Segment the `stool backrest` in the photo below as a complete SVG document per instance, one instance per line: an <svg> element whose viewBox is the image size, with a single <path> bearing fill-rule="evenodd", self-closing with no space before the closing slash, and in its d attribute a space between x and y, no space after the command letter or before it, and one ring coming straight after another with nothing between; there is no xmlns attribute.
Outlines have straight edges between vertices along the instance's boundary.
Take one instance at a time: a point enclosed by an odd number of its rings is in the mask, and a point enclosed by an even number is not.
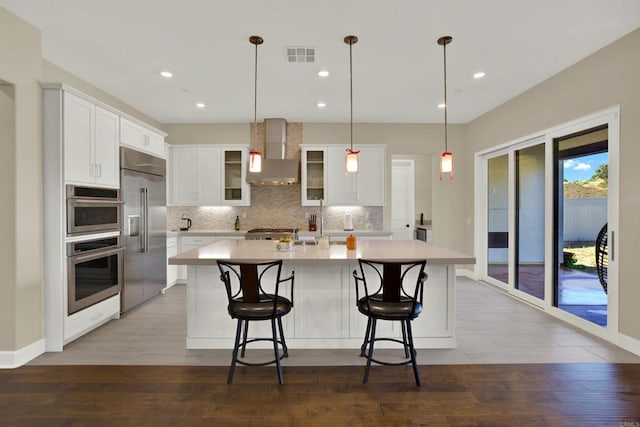
<svg viewBox="0 0 640 427"><path fill-rule="evenodd" d="M360 299L358 282L362 283L366 297L377 296L382 296L382 300L386 302L400 302L402 298L412 298L416 302L422 303L423 295L423 285L428 276L425 272L426 260L408 260L396 262L380 261L375 260L359 259L360 275L355 270L353 273L356 283L356 300Z"/></svg>
<svg viewBox="0 0 640 427"><path fill-rule="evenodd" d="M260 296L268 293L277 297L279 291L281 268L282 270L282 260L270 261L253 263L249 262L223 261L217 261L220 272L220 279L225 285L230 305L235 302L252 303L256 303L260 301ZM273 285L273 289L265 289L268 285ZM274 310L275 308L275 298L274 300Z"/></svg>

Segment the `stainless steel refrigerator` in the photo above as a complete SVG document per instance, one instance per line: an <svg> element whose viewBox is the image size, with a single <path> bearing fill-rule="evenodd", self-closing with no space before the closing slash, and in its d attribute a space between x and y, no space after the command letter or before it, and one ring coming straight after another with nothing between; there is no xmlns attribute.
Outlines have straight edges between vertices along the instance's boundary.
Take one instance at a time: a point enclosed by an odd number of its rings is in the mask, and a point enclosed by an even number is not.
<svg viewBox="0 0 640 427"><path fill-rule="evenodd" d="M121 293L121 311L125 312L159 294L166 284L166 163L163 159L123 147L120 149L121 185L121 196L124 202L123 211L123 238L126 248L124 253L123 286Z"/></svg>

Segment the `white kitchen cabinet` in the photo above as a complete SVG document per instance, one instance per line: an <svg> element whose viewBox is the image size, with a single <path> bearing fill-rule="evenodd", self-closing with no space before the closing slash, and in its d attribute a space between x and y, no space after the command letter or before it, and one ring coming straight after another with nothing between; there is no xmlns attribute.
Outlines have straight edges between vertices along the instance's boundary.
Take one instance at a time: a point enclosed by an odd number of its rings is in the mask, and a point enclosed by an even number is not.
<svg viewBox="0 0 640 427"><path fill-rule="evenodd" d="M221 193L220 176L221 172L219 167L221 155L219 147L197 147L197 177L196 177L198 193L197 203L200 205L219 205L221 200Z"/></svg>
<svg viewBox="0 0 640 427"><path fill-rule="evenodd" d="M121 116L120 121L120 144L127 147L153 155L164 158L165 154L164 139L165 135L150 129Z"/></svg>
<svg viewBox="0 0 640 427"><path fill-rule="evenodd" d="M213 236L199 236L180 236L178 243L177 253L183 253L215 242L217 237ZM183 265L178 267L177 272L177 281L181 283L186 283L187 277L187 267Z"/></svg>
<svg viewBox="0 0 640 427"><path fill-rule="evenodd" d="M63 137L64 143L64 178L66 183L85 185L94 185L110 187L119 187L119 149L118 145L119 125L119 117L115 114L100 107L89 101L64 91Z"/></svg>
<svg viewBox="0 0 640 427"><path fill-rule="evenodd" d="M198 176L197 160L198 152L196 147L179 146L175 146L170 149L171 154L170 163L171 172L170 175L170 185L171 189L170 196L170 204L177 205L195 205L199 204Z"/></svg>
<svg viewBox="0 0 640 427"><path fill-rule="evenodd" d="M301 204L304 206L319 206L320 200L325 199L325 190L327 187L327 175L325 172L326 167L325 164L327 157L327 147L307 146L301 145Z"/></svg>
<svg viewBox="0 0 640 427"><path fill-rule="evenodd" d="M327 178L326 205L348 205L371 206L381 206L385 204L386 145L358 145L359 152L359 170L357 174L345 174L345 146L329 146L327 150L326 171Z"/></svg>
<svg viewBox="0 0 640 427"><path fill-rule="evenodd" d="M179 146L175 145L170 148L170 184L171 190L169 204L176 205L211 206L248 206L250 202L250 187L246 182L246 155L248 146L242 145L227 146L211 145L191 145Z"/></svg>
<svg viewBox="0 0 640 427"><path fill-rule="evenodd" d="M336 339L349 337L349 319L351 311L357 311L355 305L351 305L349 299L350 280L352 268L348 265L329 268L323 264L317 264L295 269L296 285L294 291L295 304L300 307L304 307L304 311L295 311L295 328L294 338L319 339Z"/></svg>
<svg viewBox="0 0 640 427"><path fill-rule="evenodd" d="M167 284L165 290L176 284L178 277L178 266L174 265L167 265ZM178 246L177 237L168 237L167 240L166 247L167 259L178 254Z"/></svg>

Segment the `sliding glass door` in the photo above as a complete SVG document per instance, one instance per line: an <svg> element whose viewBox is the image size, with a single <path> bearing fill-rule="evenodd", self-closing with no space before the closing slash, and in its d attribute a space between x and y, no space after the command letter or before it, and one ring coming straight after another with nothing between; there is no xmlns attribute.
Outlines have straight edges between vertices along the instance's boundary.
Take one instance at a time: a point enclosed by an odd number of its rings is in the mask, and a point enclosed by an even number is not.
<svg viewBox="0 0 640 427"><path fill-rule="evenodd" d="M540 300L544 300L545 292L544 264L545 254L545 144L537 144L532 146L520 149L515 151L516 186L515 191L516 204L515 220L516 238L515 253L515 277L514 288Z"/></svg>
<svg viewBox="0 0 640 427"><path fill-rule="evenodd" d="M509 274L509 156L505 154L487 159L487 173L488 177L487 194L487 257L487 275L501 284L506 285L510 283Z"/></svg>
<svg viewBox="0 0 640 427"><path fill-rule="evenodd" d="M578 326L599 334L617 329L617 262L615 255L615 235L618 223L619 190L618 185L619 110L614 107L476 155L476 249L479 278Z"/></svg>
<svg viewBox="0 0 640 427"><path fill-rule="evenodd" d="M602 126L558 138L554 140L555 180L555 203L554 221L555 225L554 264L554 306L566 312L598 325L607 327L608 301L607 295L608 285L608 248L607 235L608 213L608 126Z"/></svg>

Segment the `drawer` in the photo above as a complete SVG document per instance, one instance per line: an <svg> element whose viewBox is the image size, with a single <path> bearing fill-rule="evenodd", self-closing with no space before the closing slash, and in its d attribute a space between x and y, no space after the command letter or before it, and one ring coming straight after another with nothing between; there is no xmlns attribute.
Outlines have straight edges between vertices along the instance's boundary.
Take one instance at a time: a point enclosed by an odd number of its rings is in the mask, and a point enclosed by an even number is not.
<svg viewBox="0 0 640 427"><path fill-rule="evenodd" d="M97 327L111 319L119 317L120 305L120 294L118 294L69 316L66 316L64 324L64 342L67 343Z"/></svg>
<svg viewBox="0 0 640 427"><path fill-rule="evenodd" d="M168 251L171 248L176 248L177 246L177 238L175 237L169 237L166 242L166 247Z"/></svg>
<svg viewBox="0 0 640 427"><path fill-rule="evenodd" d="M215 242L216 238L213 236L181 236L181 246L202 246L210 244Z"/></svg>

